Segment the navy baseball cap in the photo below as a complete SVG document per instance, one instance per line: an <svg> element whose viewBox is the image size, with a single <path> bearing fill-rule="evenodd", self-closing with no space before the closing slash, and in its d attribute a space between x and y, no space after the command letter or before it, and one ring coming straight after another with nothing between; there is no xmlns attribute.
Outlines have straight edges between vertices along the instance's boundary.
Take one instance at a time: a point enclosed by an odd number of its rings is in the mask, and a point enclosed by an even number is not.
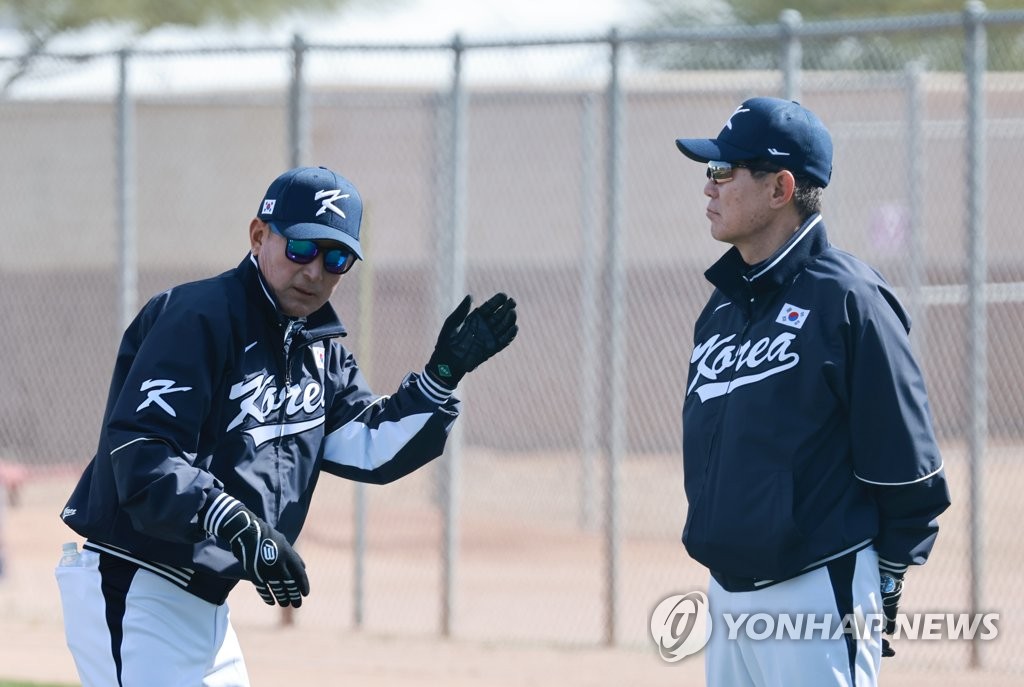
<svg viewBox="0 0 1024 687"><path fill-rule="evenodd" d="M768 97L756 97L744 101L732 114L716 139L677 139L676 144L684 155L699 162L715 160L730 162L757 160L767 161L790 171L795 175L808 177L823 187L829 184L832 168L833 145L830 133L818 117L797 102Z"/></svg>
<svg viewBox="0 0 1024 687"><path fill-rule="evenodd" d="M268 188L257 215L260 220L270 223L288 239L337 241L352 249L359 258L363 257L359 239L362 210L362 199L351 181L324 167L299 167L287 171L275 179Z"/></svg>

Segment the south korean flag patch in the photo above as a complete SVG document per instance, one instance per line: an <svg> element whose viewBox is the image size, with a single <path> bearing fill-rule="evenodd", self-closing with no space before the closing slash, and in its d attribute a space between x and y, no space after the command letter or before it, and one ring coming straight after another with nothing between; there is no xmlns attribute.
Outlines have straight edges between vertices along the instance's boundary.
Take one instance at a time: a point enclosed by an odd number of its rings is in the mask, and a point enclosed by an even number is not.
<svg viewBox="0 0 1024 687"><path fill-rule="evenodd" d="M810 311L790 304L786 303L781 310L775 322L797 329L801 329L806 320L809 315Z"/></svg>

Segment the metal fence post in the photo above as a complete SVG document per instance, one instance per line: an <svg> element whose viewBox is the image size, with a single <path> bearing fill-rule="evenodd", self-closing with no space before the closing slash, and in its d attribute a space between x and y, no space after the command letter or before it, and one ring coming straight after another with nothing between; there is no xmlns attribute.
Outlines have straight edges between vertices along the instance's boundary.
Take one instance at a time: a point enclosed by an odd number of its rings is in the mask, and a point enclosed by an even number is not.
<svg viewBox="0 0 1024 687"><path fill-rule="evenodd" d="M292 44L292 72L289 84L287 109L288 139L288 157L290 167L294 168L302 165L307 158L307 145L308 115L303 74L306 45L300 35L294 34ZM289 606L281 610L281 625L286 626L294 625L294 608Z"/></svg>
<svg viewBox="0 0 1024 687"><path fill-rule="evenodd" d="M447 232L446 251L442 261L448 268L441 276L445 285L441 290L442 296L440 311L446 314L465 295L465 216L467 165L466 97L463 81L464 46L460 35L456 34L452 42L453 66L450 99L450 165L451 183L449 200L451 219ZM456 602L456 583L459 531L458 513L460 474L463 439L461 425L457 423L448 441L445 458L440 464L440 471L443 482L443 537L442 552L443 578L441 631L443 636L451 636ZM464 388L459 395L465 399Z"/></svg>
<svg viewBox="0 0 1024 687"><path fill-rule="evenodd" d="M923 123L925 108L922 81L924 65L920 59L906 64L905 74L907 91L906 116L907 134L906 151L908 172L906 176L907 184L909 251L909 269L908 284L911 318L914 325L912 344L920 358L925 343L923 333L926 320L927 308L922 298L925 267L924 237L921 229L922 199L924 179L924 167Z"/></svg>
<svg viewBox="0 0 1024 687"><path fill-rule="evenodd" d="M366 532L367 489L365 483L357 482L354 487L354 539L353 562L353 624L355 628L362 628L365 621L365 586Z"/></svg>
<svg viewBox="0 0 1024 687"><path fill-rule="evenodd" d="M978 0L971 0L965 5L964 18L966 41L965 51L967 122L967 183L968 301L967 305L968 333L970 420L969 433L970 537L970 610L971 614L980 612L983 593L983 576L982 469L987 437L987 325L985 216L986 174L984 77L987 61L987 42L984 22L985 6ZM971 640L970 667L981 668L980 640L976 637Z"/></svg>
<svg viewBox="0 0 1024 687"><path fill-rule="evenodd" d="M605 535L606 596L605 601L605 643L610 646L616 644L621 532L619 509L621 470L626 441L626 388L624 372L626 339L625 304L625 266L622 230L622 162L624 158L623 97L620 80L620 58L621 40L617 30L613 28L609 35L610 53L610 73L607 98L608 117L607 180L607 225L604 270L608 323L607 351L608 387L605 392L605 449L608 466Z"/></svg>
<svg viewBox="0 0 1024 687"><path fill-rule="evenodd" d="M130 50L124 48L118 52L118 87L116 115L117 212L119 236L119 273L120 277L119 322L121 333L127 328L136 314L138 287L138 268L136 206L135 150L134 145L134 107L129 90L128 77Z"/></svg>
<svg viewBox="0 0 1024 687"><path fill-rule="evenodd" d="M373 357L374 277L374 270L370 243L373 232L365 232L369 214L364 208L362 221L363 229L360 241L366 258L360 266L359 277L359 349L358 358L360 370L368 380L372 380ZM356 628L362 628L365 618L365 573L367 517L367 485L363 482L354 482L354 539L353 562L353 623Z"/></svg>
<svg viewBox="0 0 1024 687"><path fill-rule="evenodd" d="M599 384L599 329L598 325L600 292L598 232L596 210L598 200L597 177L598 166L596 144L597 96L592 93L585 93L582 100L581 125L582 164L581 177L581 211L582 251L580 273L581 350L579 359L580 395L579 401L581 454L580 477L580 507L579 522L581 529L591 530L595 523L595 471L597 466L600 399Z"/></svg>
<svg viewBox="0 0 1024 687"><path fill-rule="evenodd" d="M288 157L291 167L300 167L309 159L309 121L310 117L308 95L304 78L304 61L307 47L301 36L297 34L293 36L292 47L292 73L289 85L288 104Z"/></svg>
<svg viewBox="0 0 1024 687"><path fill-rule="evenodd" d="M783 97L788 100L799 100L801 96L800 80L802 65L802 44L797 29L802 22L802 16L799 11L792 9L785 9L780 12L779 20L782 38L782 45Z"/></svg>

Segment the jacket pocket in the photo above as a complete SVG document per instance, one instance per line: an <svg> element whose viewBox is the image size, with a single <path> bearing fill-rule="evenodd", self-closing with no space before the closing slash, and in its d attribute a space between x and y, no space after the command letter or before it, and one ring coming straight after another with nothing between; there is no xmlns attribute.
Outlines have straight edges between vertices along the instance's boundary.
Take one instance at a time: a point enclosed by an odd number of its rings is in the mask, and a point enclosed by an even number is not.
<svg viewBox="0 0 1024 687"><path fill-rule="evenodd" d="M716 484L706 484L704 492L687 525L686 547L692 556L711 570L732 576L755 579L781 579L789 576L801 566L798 554L803 536L793 517L794 503L793 477L791 471L772 471L749 474L717 475Z"/></svg>

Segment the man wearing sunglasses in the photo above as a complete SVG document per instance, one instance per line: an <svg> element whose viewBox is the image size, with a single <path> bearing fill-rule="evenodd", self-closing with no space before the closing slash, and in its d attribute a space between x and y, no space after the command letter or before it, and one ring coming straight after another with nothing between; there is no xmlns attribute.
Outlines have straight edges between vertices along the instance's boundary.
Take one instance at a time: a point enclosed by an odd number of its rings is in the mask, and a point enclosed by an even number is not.
<svg viewBox="0 0 1024 687"><path fill-rule="evenodd" d="M704 189L712 237L733 247L704 273L715 289L696 322L683 410L684 481L688 507L682 539L690 556L710 569L708 597L712 628L705 657L707 685L728 687L876 685L882 655L894 654L881 633L892 634L905 571L927 560L937 535L937 517L949 506L949 497L923 380L909 343L909 318L884 279L873 268L830 244L821 212L822 195L831 178L833 146L829 132L816 115L795 102L757 96L741 103L715 139L677 139L677 147L689 158L707 165ZM762 626L731 632L726 613L733 620L765 613L782 632L764 639Z"/></svg>
<svg viewBox="0 0 1024 687"><path fill-rule="evenodd" d="M341 279L363 255L359 239L363 201L352 183L323 167L290 169L270 185L249 228L250 252L234 270L211 279L180 285L152 298L125 332L117 358L97 450L60 516L69 527L86 538L76 565L57 567L67 640L84 686L248 686L246 667L228 616L227 595L241 579L253 584L266 604L299 607L310 590L304 562L293 547L306 517L315 485L322 472L353 480L381 484L399 479L440 455L461 406L452 394L463 376L507 346L518 332L515 301L500 292L472 311L469 295L445 321L423 372L408 375L390 397L373 394L351 353L338 341L346 332L329 302Z"/></svg>

